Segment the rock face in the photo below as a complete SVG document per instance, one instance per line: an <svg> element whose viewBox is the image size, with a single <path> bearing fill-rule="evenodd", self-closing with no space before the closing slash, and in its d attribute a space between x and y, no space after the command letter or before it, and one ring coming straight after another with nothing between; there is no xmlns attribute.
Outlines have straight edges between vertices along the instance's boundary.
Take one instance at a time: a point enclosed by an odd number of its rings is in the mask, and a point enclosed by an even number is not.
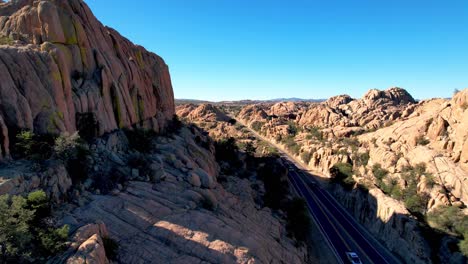
<svg viewBox="0 0 468 264"><path fill-rule="evenodd" d="M435 176L435 181L450 192L446 195L441 195L438 188L431 190L421 185L419 189L430 193L431 199L428 205L430 209L442 204L447 205L454 201L460 201L468 205L468 186L466 182L468 178L468 94L467 88L454 96L451 100L439 99L434 99L420 102L414 110L413 114L401 121L372 133L365 134L359 137L360 142L368 142L370 153L370 164L378 163L391 172L397 174L402 171L402 164L414 166L419 163L424 163L428 171Z"/></svg>
<svg viewBox="0 0 468 264"><path fill-rule="evenodd" d="M33 191L39 188L43 189L54 202L59 202L63 201L72 185L72 181L64 165L58 162L49 162L47 165L47 169L43 171L31 171L31 163L27 162L16 162L18 163L13 163L0 170L0 195L6 194L17 195Z"/></svg>
<svg viewBox="0 0 468 264"><path fill-rule="evenodd" d="M404 115L404 110L410 111L410 106L416 103L410 94L406 90L399 88L391 88L384 91L374 89L369 91L360 99L355 100L346 95L337 96L329 99L325 102L321 104L311 106L304 114L298 117L298 123L302 125L310 126L310 125L322 127L322 128L331 127L335 130L339 130L343 127L360 127L372 129L378 128L387 123L395 120Z"/></svg>
<svg viewBox="0 0 468 264"><path fill-rule="evenodd" d="M382 244L397 255L404 260L404 263L415 263L422 264L431 262L430 250L430 246L421 235L421 231L418 223L414 218L409 216L409 213L403 205L388 197L381 191L377 189L372 189L369 194L356 189L351 192L345 191L339 186L335 186L333 190L333 194L351 213L368 231L380 240Z"/></svg>
<svg viewBox="0 0 468 264"><path fill-rule="evenodd" d="M176 107L176 112L179 117L187 118L191 122L195 121L200 122L227 122L230 118L226 114L222 112L211 104L203 104L199 105L189 104L181 105Z"/></svg>
<svg viewBox="0 0 468 264"><path fill-rule="evenodd" d="M106 226L102 222L97 224L88 224L78 229L73 236L70 248L63 256L57 258L53 263L79 264L86 263L106 264L110 263L106 255L103 239L109 236Z"/></svg>
<svg viewBox="0 0 468 264"><path fill-rule="evenodd" d="M168 67L160 57L147 51L142 47L133 44L111 28L105 27L96 19L86 4L80 0L46 0L42 1L18 0L0 4L0 37L12 40L13 45L0 45L0 157L8 157L10 141L19 129L28 129L40 134L81 131L87 131L97 136L118 128L138 124L158 130L164 129L166 121L174 115L174 97Z"/></svg>
<svg viewBox="0 0 468 264"><path fill-rule="evenodd" d="M226 189L217 180L219 168L211 149L199 146L194 140L194 134L188 129L184 128L178 136L157 139L155 151L147 156L154 171L165 175L157 180L129 181L122 188L113 191L111 195L91 195L87 204L71 211L63 220L63 224L69 224L73 228L84 226L101 221L105 224L108 236L119 243L119 262L125 263L305 263L305 250L295 247L293 241L289 238L283 225L267 208L257 208L254 199L256 195L247 179L229 177ZM78 236L84 238L73 244L66 263L85 263L79 261L81 256L89 255L101 258L102 253L100 249L102 232L94 231ZM112 149L122 141L108 142L106 148ZM107 263L103 260L95 263Z"/></svg>

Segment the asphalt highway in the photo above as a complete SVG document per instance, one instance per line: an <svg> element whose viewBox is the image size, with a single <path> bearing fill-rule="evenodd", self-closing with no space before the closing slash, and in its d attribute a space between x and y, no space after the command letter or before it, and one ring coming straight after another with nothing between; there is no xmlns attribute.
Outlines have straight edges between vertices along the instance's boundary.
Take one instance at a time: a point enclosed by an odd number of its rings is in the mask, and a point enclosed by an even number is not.
<svg viewBox="0 0 468 264"><path fill-rule="evenodd" d="M352 216L326 191L322 189L319 185L312 180L310 175L298 168L291 162L285 159L289 167L289 179L296 191L306 202L311 215L332 247L339 263L350 263L345 254L351 251L357 253L363 263L374 263L378 264L391 263L400 263L398 260L366 232L360 224L356 222Z"/></svg>

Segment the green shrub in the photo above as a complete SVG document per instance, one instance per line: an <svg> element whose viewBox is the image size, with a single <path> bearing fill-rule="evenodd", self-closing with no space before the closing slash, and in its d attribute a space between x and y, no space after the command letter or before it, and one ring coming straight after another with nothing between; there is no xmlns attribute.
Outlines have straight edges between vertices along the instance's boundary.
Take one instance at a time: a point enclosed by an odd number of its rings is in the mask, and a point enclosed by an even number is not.
<svg viewBox="0 0 468 264"><path fill-rule="evenodd" d="M449 234L461 236L468 233L468 216L464 214L462 209L454 206L439 206L427 215L428 222L432 227Z"/></svg>
<svg viewBox="0 0 468 264"><path fill-rule="evenodd" d="M102 238L106 255L107 258L111 260L117 260L119 245L115 240L109 237L104 237Z"/></svg>
<svg viewBox="0 0 468 264"><path fill-rule="evenodd" d="M306 139L315 139L321 141L324 139L323 136L322 132L321 132L319 127L315 126L312 127L308 129L309 134L306 137Z"/></svg>
<svg viewBox="0 0 468 264"><path fill-rule="evenodd" d="M288 126L287 130L288 134L292 136L296 136L299 131L298 127L297 126L294 122L288 122Z"/></svg>
<svg viewBox="0 0 468 264"><path fill-rule="evenodd" d="M356 138L343 138L340 140L344 145L348 146L353 147L359 147L360 143L358 139Z"/></svg>
<svg viewBox="0 0 468 264"><path fill-rule="evenodd" d="M0 36L0 45L12 45L14 44L14 40L9 37L5 36Z"/></svg>
<svg viewBox="0 0 468 264"><path fill-rule="evenodd" d="M377 180L379 182L381 182L388 174L389 173L387 169L382 168L380 164L377 163L372 166L372 172L374 176Z"/></svg>
<svg viewBox="0 0 468 264"><path fill-rule="evenodd" d="M53 146L54 151L54 155L59 159L66 161L76 157L77 155L78 148L82 143L79 135L77 131L73 134L64 133L58 137L55 141L54 148Z"/></svg>
<svg viewBox="0 0 468 264"><path fill-rule="evenodd" d="M464 235L464 239L459 242L458 246L460 250L461 253L466 257L468 257L468 233L465 233Z"/></svg>
<svg viewBox="0 0 468 264"><path fill-rule="evenodd" d="M294 155L298 155L301 147L295 142L294 137L290 136L283 138L282 143L285 144L287 150L294 154Z"/></svg>
<svg viewBox="0 0 468 264"><path fill-rule="evenodd" d="M370 158L369 151L362 153L357 153L355 159L355 164L358 166L367 166L368 162Z"/></svg>
<svg viewBox="0 0 468 264"><path fill-rule="evenodd" d="M410 191L406 190L405 194L403 195L404 199L405 207L411 212L415 214L419 214L424 215L426 211L427 207L427 203L429 198L426 194L422 193L418 193L415 191Z"/></svg>
<svg viewBox="0 0 468 264"><path fill-rule="evenodd" d="M9 263L16 263L33 262L34 259L47 258L55 255L64 249L65 243L68 236L68 226L64 226L60 228L56 228L50 225L45 219L50 216L50 207L48 199L43 191L37 191L29 194L28 197L4 195L0 196L0 246L2 250L0 253L0 259L5 260Z"/></svg>
<svg viewBox="0 0 468 264"><path fill-rule="evenodd" d="M50 135L36 135L30 131L22 131L16 135L16 139L13 151L13 155L19 158L24 158L32 160L45 160L50 158L53 153L54 137Z"/></svg>
<svg viewBox="0 0 468 264"><path fill-rule="evenodd" d="M353 174L353 168L351 164L347 163L337 163L333 165L333 166L330 170L331 180L332 182L337 183L341 185L347 189L351 189L355 184L355 182L352 176Z"/></svg>
<svg viewBox="0 0 468 264"><path fill-rule="evenodd" d="M254 121L251 125L251 128L256 131L258 132L261 131L262 128L265 123L263 122L258 121Z"/></svg>

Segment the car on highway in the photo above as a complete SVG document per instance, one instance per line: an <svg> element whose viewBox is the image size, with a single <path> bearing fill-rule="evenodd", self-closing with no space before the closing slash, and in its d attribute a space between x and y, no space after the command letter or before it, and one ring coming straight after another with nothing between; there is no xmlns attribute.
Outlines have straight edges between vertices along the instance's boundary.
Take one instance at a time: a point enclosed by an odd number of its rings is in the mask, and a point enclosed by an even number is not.
<svg viewBox="0 0 468 264"><path fill-rule="evenodd" d="M362 264L362 262L359 257L355 252L346 252L346 255L351 264Z"/></svg>

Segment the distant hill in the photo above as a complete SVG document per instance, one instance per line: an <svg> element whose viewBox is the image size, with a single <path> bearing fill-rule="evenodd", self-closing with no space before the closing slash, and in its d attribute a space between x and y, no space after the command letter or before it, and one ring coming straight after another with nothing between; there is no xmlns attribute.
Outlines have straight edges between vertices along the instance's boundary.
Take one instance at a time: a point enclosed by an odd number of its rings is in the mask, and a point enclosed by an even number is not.
<svg viewBox="0 0 468 264"><path fill-rule="evenodd" d="M286 102L322 102L327 100L325 99L307 99L292 97L294 98L280 98L265 100L253 100L245 99L247 100L227 101L221 101L215 102L202 100L190 99L175 99L175 103L176 105L187 104L202 104L206 103L215 104L229 104L244 105L260 103L265 103Z"/></svg>
<svg viewBox="0 0 468 264"><path fill-rule="evenodd" d="M268 100L264 101L266 102L322 102L327 100L325 99L307 99L292 97L294 98L280 98Z"/></svg>

